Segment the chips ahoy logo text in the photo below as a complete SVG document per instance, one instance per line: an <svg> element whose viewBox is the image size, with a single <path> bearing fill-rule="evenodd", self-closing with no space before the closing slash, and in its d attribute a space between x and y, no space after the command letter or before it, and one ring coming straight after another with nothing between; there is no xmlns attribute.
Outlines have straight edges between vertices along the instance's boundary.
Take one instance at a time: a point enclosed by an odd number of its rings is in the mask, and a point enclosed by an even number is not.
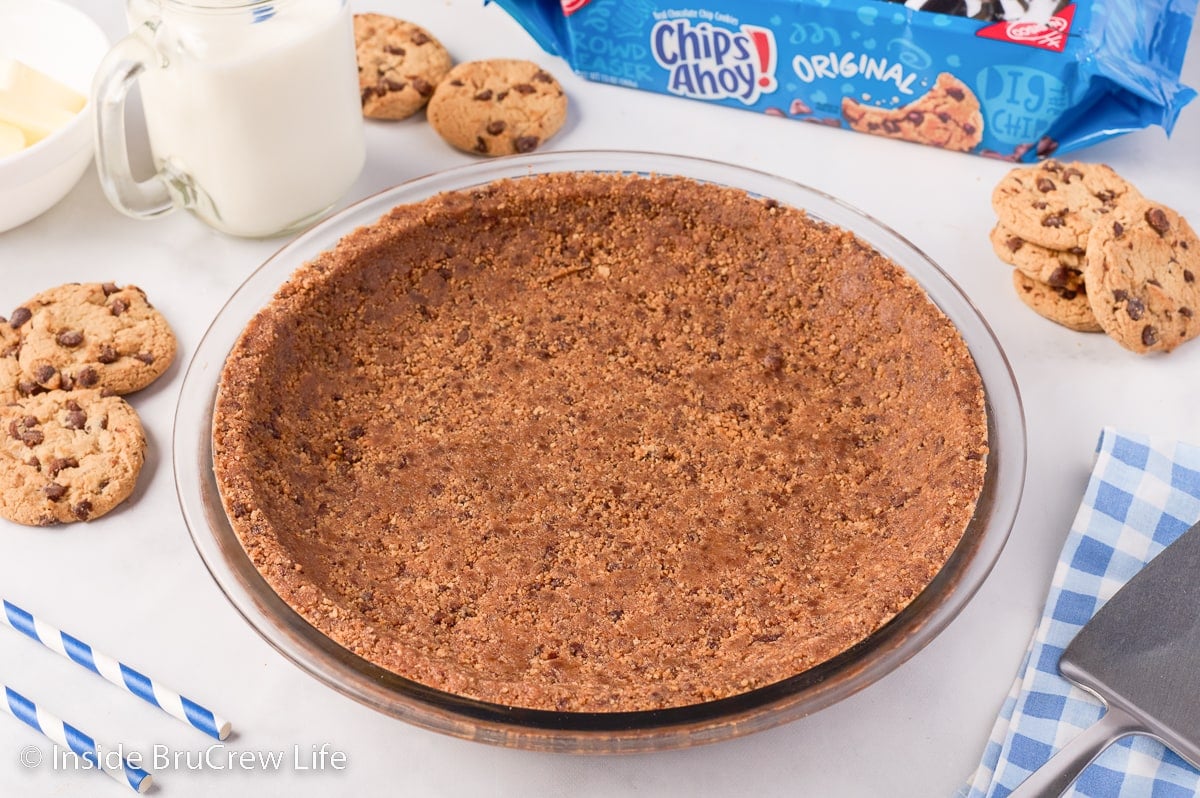
<svg viewBox="0 0 1200 798"><path fill-rule="evenodd" d="M762 94L774 91L777 85L775 75L777 51L773 34L769 29L746 25L734 30L714 26L706 22L693 23L690 18L659 20L651 30L651 49L656 62L668 72L667 90L671 93L689 98L710 100L732 98L748 105L754 104Z"/></svg>

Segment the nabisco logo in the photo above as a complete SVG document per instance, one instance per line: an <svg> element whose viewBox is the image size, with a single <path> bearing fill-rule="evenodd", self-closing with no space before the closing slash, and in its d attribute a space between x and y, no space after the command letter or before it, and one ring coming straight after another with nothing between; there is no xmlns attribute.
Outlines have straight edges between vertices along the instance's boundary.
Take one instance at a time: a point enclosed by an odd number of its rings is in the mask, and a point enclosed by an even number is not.
<svg viewBox="0 0 1200 798"><path fill-rule="evenodd" d="M1076 6L1072 3L1046 20L1020 19L997 23L980 29L975 34L980 37L1040 48L1056 52L1062 52L1066 45Z"/></svg>

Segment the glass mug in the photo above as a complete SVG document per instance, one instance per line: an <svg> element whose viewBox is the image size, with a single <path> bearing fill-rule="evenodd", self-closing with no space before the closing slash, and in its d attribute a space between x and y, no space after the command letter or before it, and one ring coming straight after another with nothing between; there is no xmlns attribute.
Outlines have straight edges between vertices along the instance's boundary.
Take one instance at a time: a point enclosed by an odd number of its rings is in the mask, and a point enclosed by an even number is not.
<svg viewBox="0 0 1200 798"><path fill-rule="evenodd" d="M365 160L364 128L359 97L351 11L344 0L128 0L127 10L131 32L107 54L95 79L97 166L104 192L115 207L134 218L151 218L183 207L217 230L241 237L270 237L299 230L327 213L358 177ZM138 83L156 174L147 180L136 180L131 169L125 127L125 101L134 81Z"/></svg>

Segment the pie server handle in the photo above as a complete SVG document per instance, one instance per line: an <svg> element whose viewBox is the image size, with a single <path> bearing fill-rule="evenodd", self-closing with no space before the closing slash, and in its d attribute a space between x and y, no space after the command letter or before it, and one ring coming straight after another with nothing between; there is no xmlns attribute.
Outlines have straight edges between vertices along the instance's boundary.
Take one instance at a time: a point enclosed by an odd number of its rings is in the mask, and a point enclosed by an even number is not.
<svg viewBox="0 0 1200 798"><path fill-rule="evenodd" d="M1035 771L1010 794L1008 798L1058 798L1090 762L1112 743L1122 737L1141 731L1142 727L1135 719L1118 708L1110 705L1102 718L1077 736L1055 754L1041 767Z"/></svg>

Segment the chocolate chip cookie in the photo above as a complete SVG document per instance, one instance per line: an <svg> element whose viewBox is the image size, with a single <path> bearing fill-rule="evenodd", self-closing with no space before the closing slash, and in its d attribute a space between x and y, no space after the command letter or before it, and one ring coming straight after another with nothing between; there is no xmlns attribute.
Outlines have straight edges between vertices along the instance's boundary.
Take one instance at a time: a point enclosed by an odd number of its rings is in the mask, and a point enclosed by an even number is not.
<svg viewBox="0 0 1200 798"><path fill-rule="evenodd" d="M131 494L144 461L145 435L134 409L118 396L104 396L96 390L70 391L54 390L0 407L0 517L22 524L39 526L95 519L110 511Z"/></svg>
<svg viewBox="0 0 1200 798"><path fill-rule="evenodd" d="M451 68L452 60L446 48L424 28L411 22L380 14L368 13L354 15L354 29L363 115L371 118L394 120L407 118L426 105L438 84Z"/></svg>
<svg viewBox="0 0 1200 798"><path fill-rule="evenodd" d="M1142 200L1127 205L1093 228L1088 243L1084 279L1089 287L1089 301L1098 321L1105 331L1123 346L1135 352L1169 351L1200 333L1200 321L1195 317L1200 305L1200 240L1187 221L1176 212L1158 203Z"/></svg>
<svg viewBox="0 0 1200 798"><path fill-rule="evenodd" d="M428 121L448 143L464 151L491 156L532 152L562 127L567 116L567 98L559 82L548 72L531 61L496 59L463 63L453 68L436 89L427 109Z"/></svg>
<svg viewBox="0 0 1200 798"><path fill-rule="evenodd" d="M20 399L19 385L21 380L21 372L17 355L20 343L20 335L7 319L0 317L0 405Z"/></svg>
<svg viewBox="0 0 1200 798"><path fill-rule="evenodd" d="M1002 226L1025 240L1050 249L1069 252L1086 251L1090 229L1125 203L1142 199L1140 192L1106 165L1078 162L1064 163L1051 159L1032 166L1012 169L996 186L992 195L992 205Z"/></svg>
<svg viewBox="0 0 1200 798"><path fill-rule="evenodd" d="M1053 286L1049 284L1032 278L1020 270L1014 269L1012 277L1014 287L1019 298L1029 307L1043 317L1070 329L1082 332L1101 332L1102 328L1098 322L1089 304L1088 296L1081 285L1078 290Z"/></svg>
<svg viewBox="0 0 1200 798"><path fill-rule="evenodd" d="M165 371L176 353L176 340L165 318L151 306L142 290L135 286L119 287L113 283L64 284L44 292L22 306L28 316L21 329L23 338L18 355L23 378L42 390L101 389L111 393L124 394L144 388Z"/></svg>
<svg viewBox="0 0 1200 798"><path fill-rule="evenodd" d="M1014 267L1033 279L1048 284L1052 287L1079 291L1083 284L1082 273L1085 251L1079 250L1071 252L1049 249L1025 240L1000 224L996 224L990 234L990 240L997 256L1004 262Z"/></svg>
<svg viewBox="0 0 1200 798"><path fill-rule="evenodd" d="M853 130L964 152L974 149L982 140L984 125L978 99L967 85L950 73L941 73L927 93L899 108L885 108L864 104L850 97L844 97L842 101L842 114Z"/></svg>

